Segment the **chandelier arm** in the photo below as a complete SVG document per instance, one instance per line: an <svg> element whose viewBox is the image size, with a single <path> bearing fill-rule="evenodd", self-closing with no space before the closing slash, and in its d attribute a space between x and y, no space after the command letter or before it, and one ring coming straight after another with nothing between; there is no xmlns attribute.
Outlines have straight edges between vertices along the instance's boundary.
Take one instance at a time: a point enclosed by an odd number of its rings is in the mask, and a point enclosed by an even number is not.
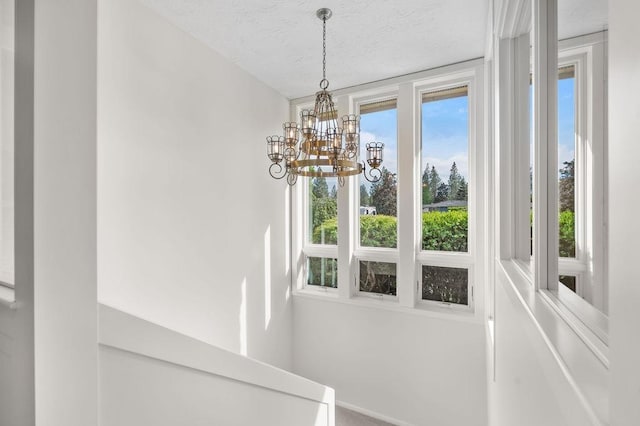
<svg viewBox="0 0 640 426"><path fill-rule="evenodd" d="M291 186L292 186L296 183L297 179L298 176L296 174L290 173L287 176L287 183Z"/></svg>
<svg viewBox="0 0 640 426"><path fill-rule="evenodd" d="M272 163L269 168L269 174L275 179L281 179L288 175L288 168L283 168L281 164L277 163Z"/></svg>
<svg viewBox="0 0 640 426"><path fill-rule="evenodd" d="M362 170L363 175L367 181L374 183L380 181L380 180L382 176L382 171L378 168L373 168L367 169L363 161L363 172Z"/></svg>

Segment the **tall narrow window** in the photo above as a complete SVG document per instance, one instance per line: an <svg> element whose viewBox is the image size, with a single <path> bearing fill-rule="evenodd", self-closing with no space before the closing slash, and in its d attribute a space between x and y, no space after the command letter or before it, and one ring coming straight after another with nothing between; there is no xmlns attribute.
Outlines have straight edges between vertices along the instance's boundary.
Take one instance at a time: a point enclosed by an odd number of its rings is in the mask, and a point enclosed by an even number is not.
<svg viewBox="0 0 640 426"><path fill-rule="evenodd" d="M15 31L14 10L15 5L13 0L0 2L0 58L0 284L12 286L14 282L14 148L14 35Z"/></svg>
<svg viewBox="0 0 640 426"><path fill-rule="evenodd" d="M337 206L337 193L338 183L337 178L316 177L309 179L308 201L308 242L313 244L332 245L337 245L337 225L338 221Z"/></svg>
<svg viewBox="0 0 640 426"><path fill-rule="evenodd" d="M572 65L560 68L558 80L558 168L559 172L558 181L559 205L559 257L576 258L576 241L575 222L576 204L575 199L576 137L576 117L575 76L575 67Z"/></svg>
<svg viewBox="0 0 640 426"><path fill-rule="evenodd" d="M422 239L421 246L423 250L468 252L468 199L469 177L469 119L468 86L461 86L422 94L422 165L421 169L422 201Z"/></svg>
<svg viewBox="0 0 640 426"><path fill-rule="evenodd" d="M469 271L472 261L469 255L469 191L470 187L469 158L469 87L465 84L422 93L421 120L421 173L420 177L421 189L421 223L420 246L422 250L421 256L421 300L457 305L470 305L470 294ZM439 264L443 252L451 252L446 256L448 264ZM451 265L452 260L460 265Z"/></svg>
<svg viewBox="0 0 640 426"><path fill-rule="evenodd" d="M361 174L359 178L359 187L360 243L362 247L397 248L397 115L396 98L383 101L360 105L361 125L361 152L366 152L366 142L376 141L384 143L384 162L381 170L382 176L379 182L369 183Z"/></svg>

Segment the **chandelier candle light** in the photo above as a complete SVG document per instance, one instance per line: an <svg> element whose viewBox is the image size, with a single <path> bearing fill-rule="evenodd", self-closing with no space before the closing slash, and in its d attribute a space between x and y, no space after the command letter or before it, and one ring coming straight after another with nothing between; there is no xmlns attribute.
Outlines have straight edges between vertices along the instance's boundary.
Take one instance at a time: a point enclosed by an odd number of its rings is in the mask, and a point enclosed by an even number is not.
<svg viewBox="0 0 640 426"><path fill-rule="evenodd" d="M337 177L340 185L344 185L345 177L362 173L369 182L378 182L382 175L379 168L383 160L383 142L371 142L366 145L367 153L366 161L370 167L368 171L364 162L359 161L360 116L352 114L344 115L341 119L342 127L338 126L337 112L331 95L327 90L329 82L326 78L326 22L332 15L332 11L327 8L317 10L316 15L323 23L323 77L319 85L321 90L317 92L314 110L301 110L301 123L291 122L283 123L284 136L275 135L267 137L267 154L272 163L269 168L270 175L277 180L286 177L289 185L295 184L298 176L317 177Z"/></svg>

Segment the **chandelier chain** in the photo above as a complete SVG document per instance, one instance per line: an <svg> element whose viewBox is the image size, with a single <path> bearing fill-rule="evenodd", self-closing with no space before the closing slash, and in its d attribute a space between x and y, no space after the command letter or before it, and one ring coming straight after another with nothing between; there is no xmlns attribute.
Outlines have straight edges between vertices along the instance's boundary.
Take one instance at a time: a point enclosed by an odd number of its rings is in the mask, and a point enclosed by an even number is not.
<svg viewBox="0 0 640 426"><path fill-rule="evenodd" d="M326 81L326 18L327 17L323 18L323 77L322 81Z"/></svg>

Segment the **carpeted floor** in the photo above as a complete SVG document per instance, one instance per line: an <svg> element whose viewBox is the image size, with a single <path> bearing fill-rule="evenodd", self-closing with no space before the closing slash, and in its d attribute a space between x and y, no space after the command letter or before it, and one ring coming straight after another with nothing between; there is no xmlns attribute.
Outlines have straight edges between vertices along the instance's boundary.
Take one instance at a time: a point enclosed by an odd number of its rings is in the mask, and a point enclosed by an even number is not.
<svg viewBox="0 0 640 426"><path fill-rule="evenodd" d="M393 424L386 422L346 409L342 407L336 406L336 420L335 425L338 426L393 426Z"/></svg>

